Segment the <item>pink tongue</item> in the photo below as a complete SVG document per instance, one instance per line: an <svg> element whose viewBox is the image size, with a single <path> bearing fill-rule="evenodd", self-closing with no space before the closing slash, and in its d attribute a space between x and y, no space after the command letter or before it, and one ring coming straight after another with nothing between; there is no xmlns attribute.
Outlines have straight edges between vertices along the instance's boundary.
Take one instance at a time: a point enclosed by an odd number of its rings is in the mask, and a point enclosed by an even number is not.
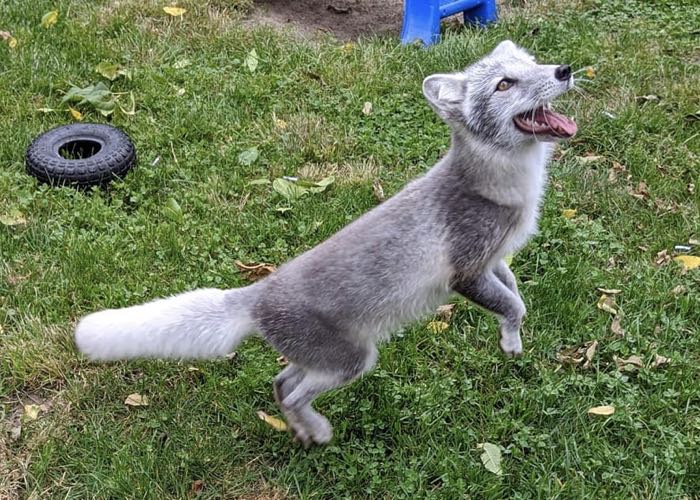
<svg viewBox="0 0 700 500"><path fill-rule="evenodd" d="M536 113L536 120L547 124L556 132L561 135L572 136L577 132L577 126L575 122L565 116L544 108L539 108Z"/></svg>

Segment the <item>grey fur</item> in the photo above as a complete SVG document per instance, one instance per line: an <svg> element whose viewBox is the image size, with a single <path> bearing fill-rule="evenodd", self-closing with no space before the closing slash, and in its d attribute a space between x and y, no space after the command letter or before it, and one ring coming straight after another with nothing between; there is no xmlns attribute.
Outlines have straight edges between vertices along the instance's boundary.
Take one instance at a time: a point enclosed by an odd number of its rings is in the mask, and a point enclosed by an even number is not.
<svg viewBox="0 0 700 500"><path fill-rule="evenodd" d="M554 66L537 65L530 55L507 40L490 54L461 73L428 76L422 88L432 108L451 126L452 144L448 154L423 176L409 183L403 190L311 250L290 261L267 278L247 288L225 292L228 322L244 311L250 328L259 333L292 363L274 380L274 394L297 439L304 444L328 442L332 434L329 422L311 407L312 400L322 393L348 383L372 368L377 358L377 344L395 330L430 313L456 291L498 317L501 324L501 347L507 355L518 355L523 351L519 331L525 308L512 273L502 258L522 246L535 230L551 146L515 128L512 117L546 103L567 90L572 83L554 80ZM90 340L102 320L97 316L85 321L84 334L76 333L86 352L94 352L103 359L114 359L113 352ZM493 92L503 77L517 78L519 83L506 92ZM159 314L168 316L167 302L160 305ZM120 330L113 326L118 317L111 314L111 331ZM147 319L152 309L138 309ZM185 315L179 309L173 313L177 319ZM216 345L229 345L216 338ZM187 322L177 320L178 329Z"/></svg>

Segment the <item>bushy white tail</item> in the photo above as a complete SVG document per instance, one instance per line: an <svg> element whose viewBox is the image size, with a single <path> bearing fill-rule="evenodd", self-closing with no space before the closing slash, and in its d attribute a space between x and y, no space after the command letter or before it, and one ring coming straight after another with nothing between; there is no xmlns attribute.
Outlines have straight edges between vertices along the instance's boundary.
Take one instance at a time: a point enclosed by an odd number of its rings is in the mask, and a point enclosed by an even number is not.
<svg viewBox="0 0 700 500"><path fill-rule="evenodd" d="M112 360L149 357L166 358L209 358L221 356L231 352L243 339L253 333L255 326L245 301L241 300L249 288L231 290L201 289L127 308L105 310L91 314L83 318L76 327L75 340L79 350L92 360Z"/></svg>

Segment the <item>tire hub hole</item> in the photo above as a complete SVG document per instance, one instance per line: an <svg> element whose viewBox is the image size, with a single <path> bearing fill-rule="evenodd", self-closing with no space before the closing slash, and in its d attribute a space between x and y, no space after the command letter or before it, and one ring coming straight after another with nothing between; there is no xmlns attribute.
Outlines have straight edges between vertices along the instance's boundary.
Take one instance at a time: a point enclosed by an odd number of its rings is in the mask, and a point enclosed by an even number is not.
<svg viewBox="0 0 700 500"><path fill-rule="evenodd" d="M99 142L86 139L81 139L67 142L59 148L59 153L62 158L69 160L77 160L92 157L100 151L102 146Z"/></svg>

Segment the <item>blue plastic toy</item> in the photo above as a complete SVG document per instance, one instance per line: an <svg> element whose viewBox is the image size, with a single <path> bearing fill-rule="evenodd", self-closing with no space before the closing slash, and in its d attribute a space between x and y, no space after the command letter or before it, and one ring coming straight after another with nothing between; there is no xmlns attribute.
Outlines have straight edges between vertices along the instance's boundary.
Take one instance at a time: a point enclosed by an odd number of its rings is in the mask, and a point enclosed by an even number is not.
<svg viewBox="0 0 700 500"><path fill-rule="evenodd" d="M401 37L402 44L410 44L417 40L422 41L424 45L428 46L439 41L440 35L440 19L462 12L464 16L464 22L482 26L497 21L496 0L404 0L404 16Z"/></svg>

